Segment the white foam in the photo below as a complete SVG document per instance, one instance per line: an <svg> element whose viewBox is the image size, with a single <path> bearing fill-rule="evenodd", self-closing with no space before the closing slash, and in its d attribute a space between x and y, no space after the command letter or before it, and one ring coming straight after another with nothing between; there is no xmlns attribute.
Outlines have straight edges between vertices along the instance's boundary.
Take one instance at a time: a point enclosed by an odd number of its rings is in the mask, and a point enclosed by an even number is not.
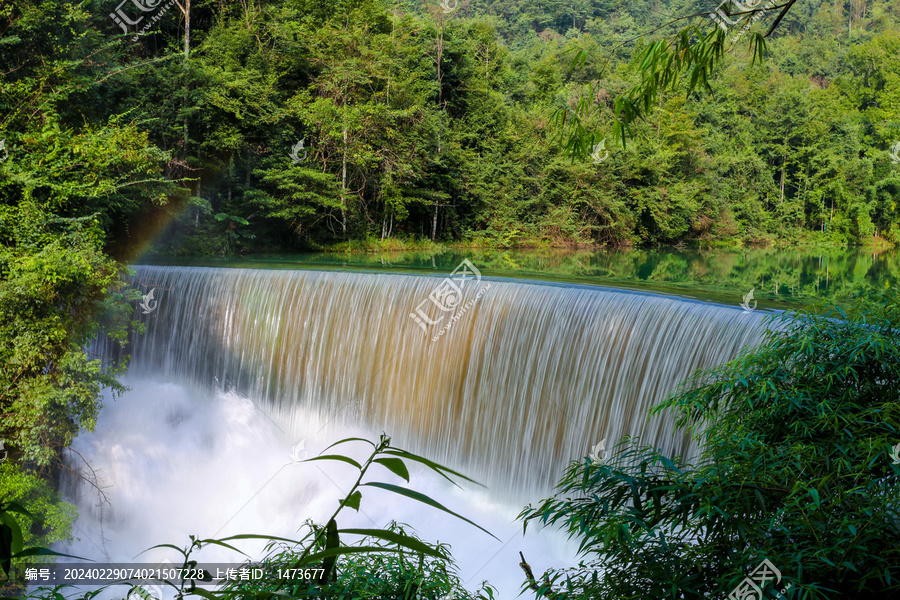
<svg viewBox="0 0 900 600"><path fill-rule="evenodd" d="M230 393L199 392L173 383L132 379L126 381L133 389L117 400L106 399L95 433L78 436L72 447L87 460L96 473L107 502L85 482L68 491L80 512L73 542L55 549L102 562L130 563L169 560L180 565L181 557L170 549L145 550L159 543L187 547L191 533L200 538L222 538L247 532L299 539L299 528L307 518L324 524L355 480L356 470L338 462L297 463L291 457L293 446L302 439L311 458L339 439L353 436L376 440L379 432L345 426L305 429L295 410L290 419L297 430L289 434L282 430L278 415L267 415L249 399ZM523 537L521 523L514 521L522 506L498 500L492 493L472 486L459 490L432 473L413 467L410 488L426 494L492 532L499 541L452 516L382 490L364 488L360 513L346 508L338 518L339 527L383 528L392 520L411 525L426 541L449 543L466 587L473 590L485 579L498 589L500 599L517 597L523 579L518 552L522 550L535 571L576 564L574 545L556 530L536 530ZM208 546L191 557L206 562L240 562L244 557L219 546ZM366 479L402 484L406 482L381 467L373 467ZM368 454L365 444L355 443L337 448L338 452L363 460ZM254 558L260 558L264 542L238 541L238 547ZM306 423L322 423L323 416L309 414ZM84 463L72 454L73 467ZM541 499L521 498L521 505Z"/></svg>

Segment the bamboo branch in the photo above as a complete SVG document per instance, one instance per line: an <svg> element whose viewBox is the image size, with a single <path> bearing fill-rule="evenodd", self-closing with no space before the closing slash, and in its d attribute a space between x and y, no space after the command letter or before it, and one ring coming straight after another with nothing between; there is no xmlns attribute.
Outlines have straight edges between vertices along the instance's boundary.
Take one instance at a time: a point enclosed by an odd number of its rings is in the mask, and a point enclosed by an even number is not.
<svg viewBox="0 0 900 600"><path fill-rule="evenodd" d="M526 561L522 552L520 551L519 553L522 560L519 565L525 573L527 579L529 583L529 587L535 591L539 591L539 586L538 586L534 577L533 572L530 566Z"/></svg>
<svg viewBox="0 0 900 600"><path fill-rule="evenodd" d="M101 83L110 77L116 74L138 67L168 59L172 58L179 55L174 54L167 56L161 57L148 61L129 66L119 70L113 72L99 80L93 83L97 84Z"/></svg>
<svg viewBox="0 0 900 600"><path fill-rule="evenodd" d="M789 0L788 4L782 5L783 9L782 11L772 24L767 32L764 37L769 37L773 32L780 22L785 15L790 9L797 0ZM781 8L781 6L777 7L772 8Z"/></svg>

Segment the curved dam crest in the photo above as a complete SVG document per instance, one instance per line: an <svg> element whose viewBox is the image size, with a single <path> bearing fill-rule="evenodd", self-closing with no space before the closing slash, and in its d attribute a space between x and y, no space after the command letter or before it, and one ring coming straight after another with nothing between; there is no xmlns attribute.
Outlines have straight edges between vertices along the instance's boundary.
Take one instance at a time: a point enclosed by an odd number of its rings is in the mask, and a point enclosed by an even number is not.
<svg viewBox="0 0 900 600"><path fill-rule="evenodd" d="M569 461L589 455L592 446L605 438L609 449L622 435L636 436L670 454L694 455L697 449L682 431L676 434L670 414L647 420L648 411L696 369L712 367L733 358L745 346L758 344L765 330L764 314L674 297L585 286L548 285L496 279L464 287L455 306L440 324L453 323L439 335L440 325L422 325L412 316L441 282L441 277L368 273L140 266L134 279L155 291L156 306L148 314L138 311L147 331L132 338L130 372L134 375L239 393L253 399L288 435L310 426L298 422L302 409L315 409L323 433L340 424L357 423L393 436L395 444L459 470L502 495L549 490Z"/></svg>

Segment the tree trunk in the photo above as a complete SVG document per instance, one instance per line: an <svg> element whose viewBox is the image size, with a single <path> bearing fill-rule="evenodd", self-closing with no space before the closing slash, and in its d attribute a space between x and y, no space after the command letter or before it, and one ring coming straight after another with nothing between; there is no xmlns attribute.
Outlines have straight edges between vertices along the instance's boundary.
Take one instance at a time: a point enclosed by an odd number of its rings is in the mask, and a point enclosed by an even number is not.
<svg viewBox="0 0 900 600"><path fill-rule="evenodd" d="M190 38L190 0L184 0L183 6L176 0L176 4L183 14L185 20L184 51L185 66L189 58ZM186 157L188 150L188 118L187 114L188 98L188 89L187 72L185 68L184 95L183 103L185 111L185 115L183 121L183 142L184 140L183 150Z"/></svg>
<svg viewBox="0 0 900 600"><path fill-rule="evenodd" d="M435 241L438 218L438 213L440 204L436 202L435 207L431 238L432 241Z"/></svg>
<svg viewBox="0 0 900 600"><path fill-rule="evenodd" d="M436 60L437 73L439 102L439 106L442 101L442 76L441 67L443 48L443 25L444 15L441 13L439 22L437 46L437 62Z"/></svg>
<svg viewBox="0 0 900 600"><path fill-rule="evenodd" d="M184 48L185 61L189 59L190 43L190 0L185 0L185 11L184 9L185 23Z"/></svg>
<svg viewBox="0 0 900 600"><path fill-rule="evenodd" d="M781 172L780 185L780 190L781 196L780 203L783 203L784 198L785 176L785 171L786 155L787 154L783 155L783 160Z"/></svg>
<svg viewBox="0 0 900 600"><path fill-rule="evenodd" d="M348 131L345 125L343 132L343 151L342 166L341 203L342 225L342 231L345 237L346 235L346 200L347 178L347 162L348 140Z"/></svg>

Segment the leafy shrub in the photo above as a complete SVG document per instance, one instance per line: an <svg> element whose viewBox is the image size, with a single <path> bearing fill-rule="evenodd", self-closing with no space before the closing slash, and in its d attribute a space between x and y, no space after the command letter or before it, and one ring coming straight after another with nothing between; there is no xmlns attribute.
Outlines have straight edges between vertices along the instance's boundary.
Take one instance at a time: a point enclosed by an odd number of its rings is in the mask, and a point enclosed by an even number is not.
<svg viewBox="0 0 900 600"><path fill-rule="evenodd" d="M674 409L679 415L678 423L705 442L701 455L693 462L661 455L657 450L625 439L610 460L595 462L589 459L570 465L555 496L523 511L524 526L534 521L561 526L578 540L586 561L578 568L548 571L544 584L536 585L539 597L626 599L727 597L762 560L768 560L782 575L777 587L790 590L791 598L896 598L900 587L900 463L900 369L900 305L897 288L860 294L851 313L784 314L762 344L720 367L696 374L655 410Z"/></svg>

